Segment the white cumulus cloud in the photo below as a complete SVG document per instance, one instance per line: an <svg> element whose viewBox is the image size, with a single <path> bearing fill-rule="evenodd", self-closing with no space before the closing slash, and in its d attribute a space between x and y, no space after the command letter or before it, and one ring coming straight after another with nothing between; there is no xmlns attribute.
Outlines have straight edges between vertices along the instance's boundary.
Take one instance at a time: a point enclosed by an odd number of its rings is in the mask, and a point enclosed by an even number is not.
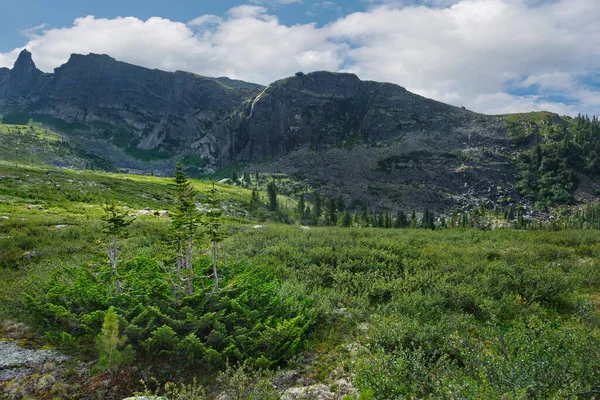
<svg viewBox="0 0 600 400"><path fill-rule="evenodd" d="M120 60L148 67L169 70L186 70L209 76L226 76L266 84L299 71L327 70L356 72L361 78L396 83L420 94L482 112L494 113L546 109L562 113L600 114L600 91L585 78L596 74L600 67L600 11L595 0L555 0L551 2L532 0L374 0L366 11L344 15L325 26L310 24L285 25L267 7L276 4L291 4L293 0L257 0L234 8L223 15L200 15L186 23L155 17L144 21L134 17L106 19L89 16L76 19L71 26L57 27L40 26L25 32L27 43L22 47L0 54L0 66L10 67L23 47L29 49L41 70L49 71L67 61L71 53L106 53Z"/></svg>
<svg viewBox="0 0 600 400"><path fill-rule="evenodd" d="M257 4L261 4L273 6L282 5L287 5L295 3L300 3L303 1L301 0L250 0L250 3Z"/></svg>

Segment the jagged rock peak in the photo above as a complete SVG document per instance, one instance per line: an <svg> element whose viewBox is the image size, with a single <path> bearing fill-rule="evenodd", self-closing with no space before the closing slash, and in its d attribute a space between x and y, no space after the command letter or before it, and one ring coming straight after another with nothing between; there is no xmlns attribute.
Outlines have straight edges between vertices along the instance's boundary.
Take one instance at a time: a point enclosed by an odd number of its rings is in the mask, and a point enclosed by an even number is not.
<svg viewBox="0 0 600 400"><path fill-rule="evenodd" d="M32 54L28 50L24 49L20 53L14 65L13 70L16 71L25 71L30 72L38 69L32 59Z"/></svg>

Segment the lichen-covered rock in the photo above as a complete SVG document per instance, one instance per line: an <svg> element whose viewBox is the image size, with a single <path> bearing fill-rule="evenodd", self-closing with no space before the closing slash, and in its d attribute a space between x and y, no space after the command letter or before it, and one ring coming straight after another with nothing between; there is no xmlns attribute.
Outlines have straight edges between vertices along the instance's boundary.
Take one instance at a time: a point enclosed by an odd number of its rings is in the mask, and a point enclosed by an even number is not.
<svg viewBox="0 0 600 400"><path fill-rule="evenodd" d="M15 368L38 366L43 364L48 361L64 361L69 357L55 350L41 350L27 349L19 346L16 342L7 340L0 340L0 370Z"/></svg>
<svg viewBox="0 0 600 400"><path fill-rule="evenodd" d="M338 396L333 392L331 390L329 386L322 384L315 384L315 385L300 387L296 387L287 389L281 396L281 400L337 400Z"/></svg>

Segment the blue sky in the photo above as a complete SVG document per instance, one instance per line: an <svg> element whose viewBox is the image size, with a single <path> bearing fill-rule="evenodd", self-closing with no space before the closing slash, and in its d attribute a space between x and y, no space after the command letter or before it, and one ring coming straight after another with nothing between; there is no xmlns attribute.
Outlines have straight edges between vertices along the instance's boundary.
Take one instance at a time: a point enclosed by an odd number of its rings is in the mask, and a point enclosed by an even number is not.
<svg viewBox="0 0 600 400"><path fill-rule="evenodd" d="M151 68L189 71L208 76L225 76L265 84L300 71L329 70L355 73L362 79L393 82L421 95L484 113L498 113L548 110L563 114L600 114L600 16L597 0L233 0L126 0L80 1L70 0L3 0L0 15L0 67L11 67L22 48L30 50L39 68L48 73L67 61L71 53L106 53L120 60Z"/></svg>
<svg viewBox="0 0 600 400"><path fill-rule="evenodd" d="M0 52L6 52L24 44L23 30L45 24L55 27L68 26L78 17L90 15L100 18L110 18L132 16L145 20L155 15L175 21L186 22L200 15L207 14L222 15L235 6L249 2L234 0L176 0L172 1L156 0L104 0L100 1L80 0L2 0L2 10L0 14ZM355 0L338 1L334 6L327 6L328 1L304 1L286 4L264 2L284 24L310 23L315 22L322 25L330 22L344 13L363 10L370 7L372 3Z"/></svg>

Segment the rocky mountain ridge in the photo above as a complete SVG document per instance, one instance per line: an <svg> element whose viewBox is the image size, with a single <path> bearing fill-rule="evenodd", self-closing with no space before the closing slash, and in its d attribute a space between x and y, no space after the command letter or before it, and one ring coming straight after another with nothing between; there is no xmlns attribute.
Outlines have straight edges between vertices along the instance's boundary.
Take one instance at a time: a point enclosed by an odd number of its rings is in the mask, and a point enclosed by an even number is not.
<svg viewBox="0 0 600 400"><path fill-rule="evenodd" d="M471 205L487 200L497 203L501 199L520 200L513 184L516 180L514 164L515 144L510 141L504 117L483 115L422 97L394 84L360 80L355 74L323 72L301 73L272 83L268 87L227 78L209 78L190 73L153 70L118 61L106 55L72 55L68 62L49 74L36 69L30 52L23 50L12 69L0 68L0 111L4 116L4 123L26 123L33 120L62 133L71 141L96 156L105 158L117 167L155 173L169 173L177 159L182 159L191 173L210 174L226 167L284 173L332 196L341 196L357 207L364 203L387 209L423 207L444 210L450 207Z"/></svg>

